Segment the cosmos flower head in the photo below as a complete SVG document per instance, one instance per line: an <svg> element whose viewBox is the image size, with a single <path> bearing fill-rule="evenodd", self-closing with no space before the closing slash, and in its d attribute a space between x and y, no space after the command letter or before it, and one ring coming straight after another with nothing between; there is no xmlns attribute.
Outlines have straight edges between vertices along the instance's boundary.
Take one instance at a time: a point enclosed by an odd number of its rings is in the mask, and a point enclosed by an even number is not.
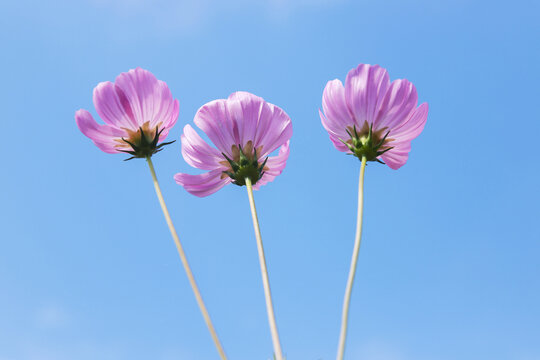
<svg viewBox="0 0 540 360"><path fill-rule="evenodd" d="M106 124L98 124L89 112L83 109L78 110L75 115L76 122L81 132L93 141L98 148L107 153L126 153L133 156L127 160L134 158L145 158L159 152L164 145L171 144L162 142L167 136L170 130L175 124L178 118L179 110L179 101L174 99L166 83L157 79L153 74L139 67L120 74L113 83L108 81L99 83L94 89L93 96L94 105L98 114Z"/></svg>
<svg viewBox="0 0 540 360"><path fill-rule="evenodd" d="M392 169L398 169L406 163L411 147L411 141L421 133L427 120L428 108L427 102L418 106L418 96L415 86L407 80L401 79L390 82L389 75L385 69L377 65L360 64L357 68L350 70L346 78L345 87L339 79L328 82L324 90L322 103L323 109L320 113L322 123L335 147L340 151L355 155L360 159L365 156L368 161L384 162Z"/></svg>
<svg viewBox="0 0 540 360"><path fill-rule="evenodd" d="M192 194L201 197L211 195L227 184L232 183L240 186L245 185L246 178L250 179L256 189L265 184L274 180L284 169L289 155L289 140L292 135L292 125L289 116L280 108L248 92L235 92L226 99L214 100L201 107L196 113L194 122L208 137L215 147L204 141L190 124L186 125L181 139L182 145L182 154L186 162L196 168L209 171L199 175L192 175L181 173L175 175L175 181ZM269 155L279 148L278 154L274 156Z"/></svg>

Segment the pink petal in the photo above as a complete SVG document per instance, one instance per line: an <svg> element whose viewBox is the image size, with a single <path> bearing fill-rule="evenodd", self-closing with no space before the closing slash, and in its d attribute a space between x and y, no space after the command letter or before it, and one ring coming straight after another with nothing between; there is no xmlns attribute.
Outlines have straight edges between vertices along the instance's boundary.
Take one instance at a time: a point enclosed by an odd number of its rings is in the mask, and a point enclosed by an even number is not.
<svg viewBox="0 0 540 360"><path fill-rule="evenodd" d="M210 102L202 106L197 112L194 119L194 123L204 132L219 150L219 151L231 156L231 146L237 144L231 131L228 126L227 100L219 99Z"/></svg>
<svg viewBox="0 0 540 360"><path fill-rule="evenodd" d="M120 152L115 147L119 144L115 140L126 135L124 131L120 130L108 125L101 125L97 123L89 112L83 109L79 109L75 114L75 118L77 125L82 133L93 141L98 148L107 153L116 153Z"/></svg>
<svg viewBox="0 0 540 360"><path fill-rule="evenodd" d="M222 170L217 169L200 175L192 175L181 173L177 173L174 177L175 181L180 185L182 185L190 194L200 197L204 197L213 194L227 184L231 182L231 178L227 177L221 180Z"/></svg>
<svg viewBox="0 0 540 360"><path fill-rule="evenodd" d="M244 145L249 141L253 141L255 147L263 146L263 154L258 155L265 156L272 152L288 140L292 135L292 128L290 119L286 113L278 107L266 102L262 98L250 93L239 91L230 95L226 102L226 111L220 113L222 121L221 131L225 133L224 140L227 139L234 141L226 148L230 150L230 146L239 144Z"/></svg>
<svg viewBox="0 0 540 360"><path fill-rule="evenodd" d="M194 120L196 125L203 130L220 151L231 156L231 145L245 145L249 140L253 140L255 147L263 146L263 154L258 155L266 156L288 140L292 135L292 125L289 117L282 109L266 102L261 98L245 92L235 92L226 100L217 100L210 102L199 109Z"/></svg>
<svg viewBox="0 0 540 360"><path fill-rule="evenodd" d="M266 156L288 141L292 136L292 124L288 115L281 108L269 103L264 103L270 110L270 118L266 119L269 124L264 133L262 128L257 130L258 135L255 143L256 147L263 146L263 151L261 156ZM265 121L265 117L261 116L260 122Z"/></svg>
<svg viewBox="0 0 540 360"><path fill-rule="evenodd" d="M373 126L377 129L381 129L385 127L391 130L396 127L400 126L408 117L412 110L416 108L418 99L416 88L412 83L404 79L399 79L393 81L385 95Z"/></svg>
<svg viewBox="0 0 540 360"><path fill-rule="evenodd" d="M210 170L218 168L223 166L219 162L225 160L223 156L214 148L208 145L189 124L184 127L184 133L181 137L182 149L182 154L186 162L190 165L199 169Z"/></svg>
<svg viewBox="0 0 540 360"><path fill-rule="evenodd" d="M165 82L157 80L155 76L150 72L141 68L137 68L121 74L115 79L115 89L127 113L131 111L134 121L140 126L148 121L153 128L160 123L169 125L171 122L175 123L175 102L169 89Z"/></svg>
<svg viewBox="0 0 540 360"><path fill-rule="evenodd" d="M341 81L336 79L328 82L323 92L322 107L323 105L324 116L320 113L323 126L329 132L331 132L338 137L347 140L349 137L346 132L346 128L355 124L354 116L353 116L348 107L345 96L345 89Z"/></svg>
<svg viewBox="0 0 540 360"><path fill-rule="evenodd" d="M378 65L361 64L355 69L353 69L348 73L345 84L345 97L350 110L354 116L358 126L362 126L364 122L373 123L375 117L378 112L381 105L382 96L386 93L387 89L390 85L389 76L386 70Z"/></svg>
<svg viewBox="0 0 540 360"><path fill-rule="evenodd" d="M119 94L116 90L114 84L110 82L101 82L94 88L93 97L94 105L99 116L108 124L112 126L134 130L139 126L132 113L130 105L123 93Z"/></svg>
<svg viewBox="0 0 540 360"><path fill-rule="evenodd" d="M151 123L154 127L160 123L161 123L161 127L164 127L168 129L172 128L176 123L178 119L179 111L179 101L171 97L171 101L162 102L162 106L159 112L155 115L154 119ZM163 83L170 95L170 91L165 83L160 81L159 84Z"/></svg>
<svg viewBox="0 0 540 360"><path fill-rule="evenodd" d="M323 126L327 131L329 134L330 139L334 145L337 150L344 152L350 152L350 151L347 146L343 144L341 140L345 141L350 137L344 130L345 134L346 135L339 135L331 129L332 128L327 127L328 122L324 114L319 110L319 115L320 115Z"/></svg>
<svg viewBox="0 0 540 360"><path fill-rule="evenodd" d="M427 119L428 111L428 103L423 103L417 108L411 112L409 116L399 127L392 131L390 137L398 141L409 141L417 137L423 130Z"/></svg>
<svg viewBox="0 0 540 360"><path fill-rule="evenodd" d="M254 140L254 144L255 148L266 145L264 143L266 134L271 131L274 123L274 111L273 107L269 104L263 101L261 105L260 112L258 116L256 127L256 134Z"/></svg>
<svg viewBox="0 0 540 360"><path fill-rule="evenodd" d="M407 162L409 153L411 149L411 141L421 133L426 123L428 112L428 103L423 103L411 113L404 123L397 129L391 132L390 137L394 140L388 145L395 147L381 156L384 162L391 168L395 170L401 167Z"/></svg>
<svg viewBox="0 0 540 360"><path fill-rule="evenodd" d="M260 125L259 118L261 111L263 111L264 103L263 99L247 92L235 92L228 97L227 104L228 115L227 119L228 123L227 125L233 135L234 141L238 144L245 144L249 141L255 141L257 130Z"/></svg>
<svg viewBox="0 0 540 360"><path fill-rule="evenodd" d="M266 184L274 180L277 176L281 174L285 167L290 151L289 147L290 141L287 141L280 149L278 155L268 158L266 165L267 169L261 179L260 178L253 187L257 191L261 186ZM265 159L260 159L263 161Z"/></svg>
<svg viewBox="0 0 540 360"><path fill-rule="evenodd" d="M179 112L179 101L174 99L172 111L168 120L166 119L165 118L164 124L159 128L163 130L160 136L159 141L160 142L164 141L168 135L170 130L173 128L176 123L178 118Z"/></svg>
<svg viewBox="0 0 540 360"><path fill-rule="evenodd" d="M406 163L408 159L408 155L411 149L411 144L409 140L404 142L398 143L391 142L390 145L395 147L381 156L382 160L391 168L394 170L398 169Z"/></svg>

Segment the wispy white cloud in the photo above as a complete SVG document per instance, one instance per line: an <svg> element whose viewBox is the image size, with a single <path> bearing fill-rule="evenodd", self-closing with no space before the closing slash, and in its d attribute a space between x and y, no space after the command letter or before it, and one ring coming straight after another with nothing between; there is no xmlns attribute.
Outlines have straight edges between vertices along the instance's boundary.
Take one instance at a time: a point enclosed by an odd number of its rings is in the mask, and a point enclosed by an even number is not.
<svg viewBox="0 0 540 360"><path fill-rule="evenodd" d="M36 325L41 328L50 329L60 328L68 325L69 321L69 317L68 313L65 308L57 304L47 304L37 309L35 317Z"/></svg>
<svg viewBox="0 0 540 360"><path fill-rule="evenodd" d="M127 351L114 347L109 346L105 344L66 344L59 346L40 344L29 344L21 353L20 359L27 360L71 360L75 359L80 360L93 360L97 359L102 360L116 360L129 358Z"/></svg>
<svg viewBox="0 0 540 360"><path fill-rule="evenodd" d="M533 352L528 352L524 350L519 350L521 351L517 354L515 354L510 358L518 360L536 360L540 359L540 353L532 351Z"/></svg>
<svg viewBox="0 0 540 360"><path fill-rule="evenodd" d="M213 12L210 6L212 2L208 0L188 1L183 0L179 1L159 0L154 1L148 0L89 0L95 7L104 11L112 12L121 20L131 20L143 27L157 27L163 30L172 29L179 29L184 30L197 28L205 23L208 17Z"/></svg>
<svg viewBox="0 0 540 360"><path fill-rule="evenodd" d="M316 8L329 6L333 6L340 3L345 2L345 0L267 0L262 2L268 7L289 12L290 11L299 10L305 8Z"/></svg>
<svg viewBox="0 0 540 360"><path fill-rule="evenodd" d="M378 340L370 340L368 342L354 346L349 345L350 350L352 354L351 358L357 359L382 360L412 360L406 356L403 350L399 349L394 345L384 341Z"/></svg>
<svg viewBox="0 0 540 360"><path fill-rule="evenodd" d="M100 9L114 12L119 18L135 20L140 22L141 26L156 26L164 30L176 29L193 31L197 30L210 22L218 16L229 16L245 10L255 10L270 22L277 20L280 21L301 10L328 7L347 1L348 0L264 0L256 2L245 0L231 0L227 1L207 0L190 1L186 0L175 1L170 0L88 0L91 4Z"/></svg>
<svg viewBox="0 0 540 360"><path fill-rule="evenodd" d="M27 339L15 358L8 358L0 356L0 360L98 360L113 360L133 358L136 352L133 348L133 344L127 343L117 343L113 340L106 342L99 342L88 340L78 340L74 342L63 342L60 347L57 343L46 343L40 339L32 338L34 339ZM159 360L198 359L198 354L190 349L182 349L178 347L157 350L151 360Z"/></svg>
<svg viewBox="0 0 540 360"><path fill-rule="evenodd" d="M197 357L196 353L188 349L172 348L168 348L170 349L163 349L160 357L157 358L160 360L167 360L188 359L196 359Z"/></svg>

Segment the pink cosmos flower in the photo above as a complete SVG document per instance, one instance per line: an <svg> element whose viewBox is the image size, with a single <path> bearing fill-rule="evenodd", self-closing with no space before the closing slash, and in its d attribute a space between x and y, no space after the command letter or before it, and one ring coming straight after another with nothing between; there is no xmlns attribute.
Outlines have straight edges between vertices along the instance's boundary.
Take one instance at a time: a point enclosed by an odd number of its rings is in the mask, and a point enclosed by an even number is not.
<svg viewBox="0 0 540 360"><path fill-rule="evenodd" d="M289 140L292 135L292 127L290 118L281 108L266 102L261 98L247 92L235 92L226 99L214 100L201 107L195 115L194 123L208 136L217 149L205 142L189 124L185 126L184 133L181 137L182 147L182 154L186 162L192 166L209 172L197 175L179 173L175 175L175 180L193 195L204 197L212 194L231 182L240 186L245 185L245 180L248 176L256 189L271 181L284 170L289 153ZM278 148L280 152L275 156L268 156Z"/></svg>
<svg viewBox="0 0 540 360"><path fill-rule="evenodd" d="M133 158L146 158L161 150L163 146L171 143L159 143L167 137L169 131L177 121L179 112L179 101L174 99L166 83L157 79L153 74L146 70L139 68L120 74L113 83L108 81L99 83L95 88L93 94L93 101L97 112L106 124L98 124L87 110L81 109L76 112L75 116L76 122L81 132L93 141L96 146L106 153L126 153L131 154Z"/></svg>
<svg viewBox="0 0 540 360"><path fill-rule="evenodd" d="M418 99L416 88L412 83L404 79L400 79L390 82L387 70L377 65L360 64L357 68L350 70L346 78L345 87L339 79L328 82L324 90L322 103L324 113L319 111L323 126L328 132L331 140L336 148L340 151L349 153L361 158L366 155L367 161L378 161L382 160L391 168L395 170L406 164L411 147L411 141L422 132L427 118L428 110L428 104L424 103L417 107Z"/></svg>

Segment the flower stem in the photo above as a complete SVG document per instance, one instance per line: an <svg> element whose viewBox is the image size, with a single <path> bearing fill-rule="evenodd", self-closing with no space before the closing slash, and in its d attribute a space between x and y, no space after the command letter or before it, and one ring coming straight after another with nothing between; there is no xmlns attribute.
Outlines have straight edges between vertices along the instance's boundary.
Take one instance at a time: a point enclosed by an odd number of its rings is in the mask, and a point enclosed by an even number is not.
<svg viewBox="0 0 540 360"><path fill-rule="evenodd" d="M220 342L205 305L188 262L179 238L173 224L162 194L156 175L152 161L150 157L146 157L152 177L156 193L170 231L176 246L180 258L185 270L199 307L216 347L222 360L226 360L227 358Z"/></svg>
<svg viewBox="0 0 540 360"><path fill-rule="evenodd" d="M275 360L283 360L282 352L278 333L272 301L269 281L263 245L260 230L257 213L253 196L252 183L250 178L246 178L245 182L249 199L255 235L256 236L258 252L265 297L267 311L273 345L274 351Z"/></svg>
<svg viewBox="0 0 540 360"><path fill-rule="evenodd" d="M352 287L354 282L357 263L361 242L363 210L363 198L364 176L367 159L363 155L362 160L359 178L358 201L357 224L354 247L344 299L342 313L342 318L340 335L337 356L337 360L342 360L344 356L346 338L347 334L348 318L349 309Z"/></svg>

